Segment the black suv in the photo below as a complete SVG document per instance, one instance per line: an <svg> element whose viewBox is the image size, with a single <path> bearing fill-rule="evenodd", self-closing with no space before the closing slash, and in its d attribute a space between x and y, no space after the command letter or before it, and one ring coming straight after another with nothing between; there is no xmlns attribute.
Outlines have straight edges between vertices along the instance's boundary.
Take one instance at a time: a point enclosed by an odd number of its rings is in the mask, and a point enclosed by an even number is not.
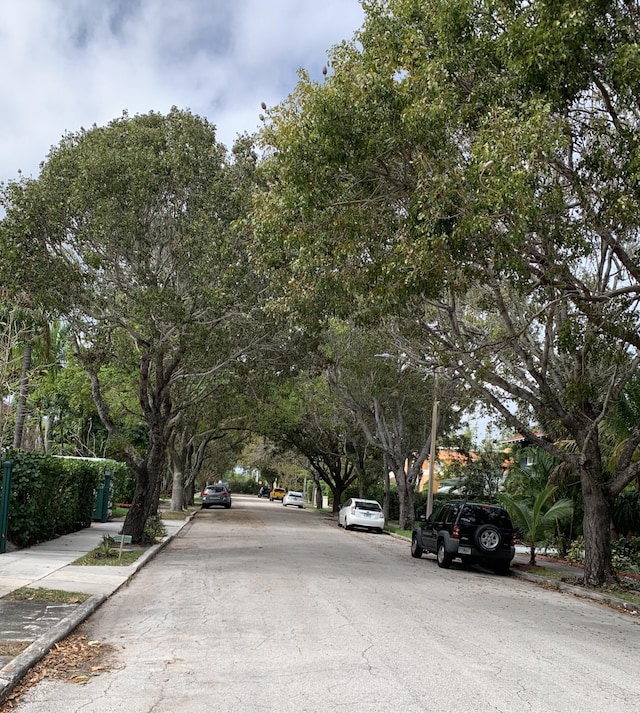
<svg viewBox="0 0 640 713"><path fill-rule="evenodd" d="M414 528L412 535L411 552L413 557L420 558L424 552L436 554L438 566L449 569L453 559L458 558L465 564L480 564L493 570L499 574L507 574L515 552L516 533L509 515L504 508L492 505L452 501L441 506L428 518L421 516L418 526Z"/></svg>

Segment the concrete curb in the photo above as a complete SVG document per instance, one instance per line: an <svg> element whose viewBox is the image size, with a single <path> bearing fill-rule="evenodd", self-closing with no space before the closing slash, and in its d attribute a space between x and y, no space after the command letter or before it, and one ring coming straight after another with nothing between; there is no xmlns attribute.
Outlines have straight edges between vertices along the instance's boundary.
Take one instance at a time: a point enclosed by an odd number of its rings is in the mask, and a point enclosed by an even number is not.
<svg viewBox="0 0 640 713"><path fill-rule="evenodd" d="M624 600L608 594L593 591L584 587L568 584L568 583L550 578L518 571L511 568L511 575L515 577L556 589L563 592L568 593L581 598L587 599L619 608L621 608L633 614L640 614L640 605Z"/></svg>
<svg viewBox="0 0 640 713"><path fill-rule="evenodd" d="M0 703L4 701L11 691L34 665L58 642L64 638L89 616L108 598L104 595L97 595L91 597L79 606L69 615L60 621L45 634L36 639L30 646L4 666L0 671Z"/></svg>
<svg viewBox="0 0 640 713"><path fill-rule="evenodd" d="M46 633L40 636L21 653L13 659L0 670L0 705L4 702L15 686L21 681L31 668L41 660L53 647L57 643L68 636L111 596L122 587L184 528L189 523L193 515L185 518L184 524L172 534L167 536L144 552L135 562L133 574L116 587L107 595L94 595L81 604L70 614L61 620Z"/></svg>
<svg viewBox="0 0 640 713"><path fill-rule="evenodd" d="M512 566L510 570L510 575L536 584L556 589L559 591L571 594L575 596L605 604L614 607L623 609L632 614L640 614L640 605L621 599L609 594L592 591L585 587L573 585L556 579L519 571ZM397 539L410 542L410 538L391 532L385 532Z"/></svg>

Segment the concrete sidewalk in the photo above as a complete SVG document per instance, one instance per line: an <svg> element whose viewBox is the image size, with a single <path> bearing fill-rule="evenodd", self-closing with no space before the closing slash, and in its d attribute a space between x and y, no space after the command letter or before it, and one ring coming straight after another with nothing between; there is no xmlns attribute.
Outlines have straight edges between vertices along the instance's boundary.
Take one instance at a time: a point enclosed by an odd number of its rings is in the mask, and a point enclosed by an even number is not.
<svg viewBox="0 0 640 713"><path fill-rule="evenodd" d="M122 518L104 523L93 523L90 527L35 546L0 554L0 643L7 649L25 647L23 653L0 655L0 704L33 665L56 643L64 638L154 556L189 520L162 520L168 534L163 540L145 551L133 564L126 566L75 566L72 562L100 545L105 535L117 535L122 527ZM92 595L84 602L77 604L61 604L31 601L8 601L1 598L20 587L52 589Z"/></svg>

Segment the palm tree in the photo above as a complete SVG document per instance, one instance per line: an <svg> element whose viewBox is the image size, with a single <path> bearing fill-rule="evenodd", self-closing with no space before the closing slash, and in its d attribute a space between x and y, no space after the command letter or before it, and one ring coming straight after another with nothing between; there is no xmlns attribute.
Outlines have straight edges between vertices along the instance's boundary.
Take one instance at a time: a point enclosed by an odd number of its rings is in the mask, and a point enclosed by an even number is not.
<svg viewBox="0 0 640 713"><path fill-rule="evenodd" d="M67 327L57 320L51 321L39 310L30 309L22 311L21 319L23 328L15 350L22 349L19 387L16 402L13 449L24 448L25 434L25 426L28 414L32 388L31 381L32 376L54 380L60 368L67 331ZM30 438L30 447L33 447L33 438ZM45 453L49 449L44 445Z"/></svg>
<svg viewBox="0 0 640 713"><path fill-rule="evenodd" d="M620 456L627 443L632 430L640 420L640 373L626 385L614 407L600 425L602 447L608 469L612 472L616 469ZM640 475L615 499L612 511L612 527L619 536L633 536L640 532ZM575 481L575 471L566 463L559 466L554 472L549 482L564 488L571 480ZM559 442L560 447L575 450L575 444L571 441ZM640 460L640 447L632 454L632 461Z"/></svg>
<svg viewBox="0 0 640 713"><path fill-rule="evenodd" d="M570 517L573 511L573 506L570 500L565 498L551 502L558 487L553 485L545 487L536 494L532 505L529 500L517 500L506 494L501 494L497 497L510 514L515 525L530 548L530 556L529 565L536 566L536 545L544 540L547 534L553 530L558 521Z"/></svg>
<svg viewBox="0 0 640 713"><path fill-rule="evenodd" d="M506 491L519 500L528 501L532 504L539 492L549 484L558 466L558 461L546 452L534 447L527 447L518 452L518 462L510 464L507 477L504 484ZM521 462L527 462L529 465L521 465Z"/></svg>
<svg viewBox="0 0 640 713"><path fill-rule="evenodd" d="M631 432L640 419L640 373L634 379L627 384L623 393L617 402L615 407L604 422L602 427L603 433L603 441L610 447L610 452L608 466L613 470L616 466L621 452L626 445ZM636 489L640 491L640 475L635 482ZM637 460L640 456L640 448L634 454L633 459Z"/></svg>

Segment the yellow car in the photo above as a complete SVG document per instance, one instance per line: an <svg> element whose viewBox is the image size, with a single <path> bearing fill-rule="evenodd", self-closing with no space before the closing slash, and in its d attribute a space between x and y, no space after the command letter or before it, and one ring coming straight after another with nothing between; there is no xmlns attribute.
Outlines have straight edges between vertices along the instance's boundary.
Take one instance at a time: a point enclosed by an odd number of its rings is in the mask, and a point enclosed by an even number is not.
<svg viewBox="0 0 640 713"><path fill-rule="evenodd" d="M282 501L282 500L286 494L286 490L282 488L273 488L269 495L269 500L272 501L277 500Z"/></svg>

